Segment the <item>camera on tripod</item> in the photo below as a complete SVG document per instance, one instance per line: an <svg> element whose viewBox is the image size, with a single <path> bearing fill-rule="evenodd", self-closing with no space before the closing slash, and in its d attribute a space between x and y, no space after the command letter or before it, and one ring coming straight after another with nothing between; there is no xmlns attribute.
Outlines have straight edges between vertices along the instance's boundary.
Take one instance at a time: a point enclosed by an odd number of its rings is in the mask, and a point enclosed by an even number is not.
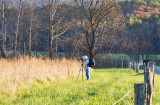
<svg viewBox="0 0 160 105"><path fill-rule="evenodd" d="M81 58L82 63L83 62L83 58Z"/></svg>
<svg viewBox="0 0 160 105"><path fill-rule="evenodd" d="M81 71L82 73L82 79L83 81L83 76L84 66L83 65L84 61L83 63L84 59L83 58L79 58L81 59L81 65L77 79L78 80L80 73Z"/></svg>

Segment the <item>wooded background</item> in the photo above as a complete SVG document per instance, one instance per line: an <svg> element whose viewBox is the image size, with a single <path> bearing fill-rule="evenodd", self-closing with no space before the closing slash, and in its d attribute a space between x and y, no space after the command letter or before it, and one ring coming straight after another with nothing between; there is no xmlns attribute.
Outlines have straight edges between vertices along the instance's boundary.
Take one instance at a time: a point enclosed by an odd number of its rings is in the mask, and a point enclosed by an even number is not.
<svg viewBox="0 0 160 105"><path fill-rule="evenodd" d="M122 1L90 0L58 1L60 0L0 0L0 44L3 50L7 51L9 55L15 56L23 54L33 55L33 52L41 53L52 58L60 53L67 54L71 57L76 56L80 54L88 54L92 59L96 55L101 53L130 54L131 58L136 58L139 62L140 55L159 54L160 50L159 45L160 47L160 18L159 1L154 0L140 0Z"/></svg>

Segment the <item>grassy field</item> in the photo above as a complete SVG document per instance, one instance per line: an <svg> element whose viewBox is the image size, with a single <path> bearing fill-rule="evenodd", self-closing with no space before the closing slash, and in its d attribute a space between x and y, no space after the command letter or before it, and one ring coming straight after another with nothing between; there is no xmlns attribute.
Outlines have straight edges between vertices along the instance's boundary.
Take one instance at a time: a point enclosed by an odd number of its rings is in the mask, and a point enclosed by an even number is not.
<svg viewBox="0 0 160 105"><path fill-rule="evenodd" d="M49 80L45 82L41 81L35 81L31 84L30 85L20 84L15 93L16 94L6 94L5 92L1 92L0 97L0 104L5 105L11 105L15 104L22 105L71 105L92 105L90 104L97 105L112 105L115 101L119 100L122 96L133 88L134 83L139 83L139 81L143 81L143 74L142 70L139 74L136 74L133 70L127 69L123 69L113 68L107 69L103 68L105 69L95 69L91 71L91 80L89 81L84 80L82 81L80 77L79 80L73 79L67 80L63 80L51 81ZM153 105L160 105L160 83L159 81L160 75L155 75L155 85L153 97ZM133 90L130 94L117 104L118 105L133 105L134 103L134 92Z"/></svg>

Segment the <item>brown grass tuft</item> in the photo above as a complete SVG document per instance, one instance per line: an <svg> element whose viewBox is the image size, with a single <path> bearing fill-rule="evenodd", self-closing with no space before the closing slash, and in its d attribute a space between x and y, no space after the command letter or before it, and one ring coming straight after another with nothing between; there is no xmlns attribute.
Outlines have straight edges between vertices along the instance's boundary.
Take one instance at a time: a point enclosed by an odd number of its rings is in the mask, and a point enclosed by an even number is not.
<svg viewBox="0 0 160 105"><path fill-rule="evenodd" d="M4 91L7 87L10 90L16 90L17 85L20 83L28 83L34 81L40 81L42 82L46 80L53 80L57 78L66 79L70 77L75 77L78 75L79 69L81 65L79 64L81 63L76 60L69 60L64 58L62 59L51 60L46 58L47 59L37 58L32 58L26 57L22 58L22 57L19 59L0 59L0 89L3 89L0 91Z"/></svg>

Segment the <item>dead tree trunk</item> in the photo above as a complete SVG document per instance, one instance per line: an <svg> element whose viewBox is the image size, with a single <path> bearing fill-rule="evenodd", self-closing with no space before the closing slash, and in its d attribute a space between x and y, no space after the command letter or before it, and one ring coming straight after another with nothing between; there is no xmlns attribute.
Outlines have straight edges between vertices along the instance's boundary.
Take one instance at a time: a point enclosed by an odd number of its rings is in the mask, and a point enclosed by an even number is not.
<svg viewBox="0 0 160 105"><path fill-rule="evenodd" d="M31 48L32 42L31 44L32 32L32 28L33 22L32 24L33 20L33 12L31 8L31 12L30 23L30 28L29 41L29 56L31 56Z"/></svg>
<svg viewBox="0 0 160 105"><path fill-rule="evenodd" d="M52 42L53 41L52 38L53 36L52 35L51 28L50 30L49 34L50 32L49 41L49 56L52 60L53 57L53 53Z"/></svg>
<svg viewBox="0 0 160 105"><path fill-rule="evenodd" d="M26 51L24 50L26 49L25 40L23 43L23 54L24 56Z"/></svg>
<svg viewBox="0 0 160 105"><path fill-rule="evenodd" d="M35 33L36 37L36 57L38 57L37 50L38 52L38 37L37 32Z"/></svg>
<svg viewBox="0 0 160 105"><path fill-rule="evenodd" d="M55 14L57 6L56 3L56 1L52 0L51 1L49 5L49 56L52 60L53 56L53 50L52 46L53 40L53 33L54 27L52 25L53 18Z"/></svg>
<svg viewBox="0 0 160 105"><path fill-rule="evenodd" d="M5 49L1 47L0 46L1 54L2 58L6 58L5 59L7 58L7 53Z"/></svg>
<svg viewBox="0 0 160 105"><path fill-rule="evenodd" d="M7 29L6 20L7 22L6 17L6 12L5 14L6 9L6 5L5 0L3 0L2 3L3 3L2 6L3 10L2 8L2 27L3 39L3 43L2 48L5 49L6 49L6 31L7 33L6 27Z"/></svg>
<svg viewBox="0 0 160 105"><path fill-rule="evenodd" d="M18 13L17 26L15 38L14 52L14 56L16 56L17 52L17 46L18 40L17 42L18 38L19 28L20 18L22 5L22 0L20 0L20 5L19 6Z"/></svg>
<svg viewBox="0 0 160 105"><path fill-rule="evenodd" d="M55 46L56 48L55 47L56 57L58 54L58 37L56 37L55 42ZM57 31L54 32L58 35L59 33L58 28L59 28L57 24Z"/></svg>
<svg viewBox="0 0 160 105"><path fill-rule="evenodd" d="M56 38L56 47L55 51L56 53L56 57L58 54L58 38Z"/></svg>

